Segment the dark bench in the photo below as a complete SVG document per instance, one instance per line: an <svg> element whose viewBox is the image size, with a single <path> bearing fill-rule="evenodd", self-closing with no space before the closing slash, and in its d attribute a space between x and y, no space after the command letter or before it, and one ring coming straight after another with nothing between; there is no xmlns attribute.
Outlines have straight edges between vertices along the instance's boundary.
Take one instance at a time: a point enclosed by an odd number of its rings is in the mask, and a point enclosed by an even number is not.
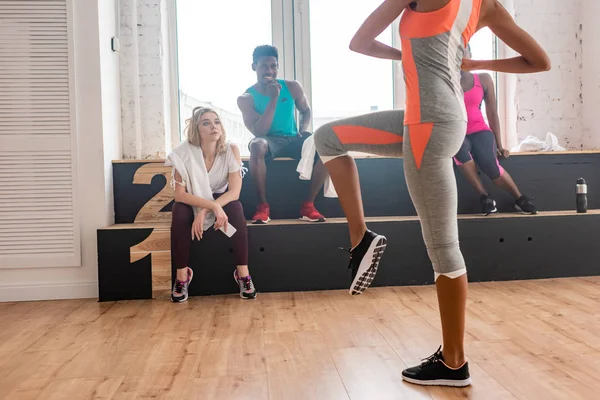
<svg viewBox="0 0 600 400"><path fill-rule="evenodd" d="M575 187L577 178L582 175L588 182L590 209L600 208L600 152L567 152L563 153L538 153L514 155L501 163L511 174L522 192L534 197L536 204L541 211L571 210L575 208ZM171 169L163 165L163 160L113 162L115 209L115 223L134 223L139 212L138 222L162 220L171 221L167 212L161 220L159 210L169 212L173 195L169 185ZM357 158L366 217L386 216L416 216L405 182L402 159L374 158ZM267 196L271 206L272 219L297 219L309 182L299 180L296 170L297 162L289 159L274 160L276 167L268 169ZM456 175L459 194L459 214L475 214L480 212L479 198L460 172L456 168ZM244 180L241 199L247 219L251 218L257 203L254 185L249 175ZM515 212L513 199L509 195L498 189L484 176L484 183L498 203L499 212ZM321 194L316 201L317 208L328 218L344 217L338 199L324 198Z"/></svg>
<svg viewBox="0 0 600 400"><path fill-rule="evenodd" d="M525 216L515 213L511 198L488 185L499 204L499 209L510 213L487 217L472 215L479 212L478 198L461 175L457 174L459 193L459 225L462 250L468 266L470 281L546 278L569 276L599 275L599 265L591 261L599 258L600 213L593 211L585 215L575 215L575 180L581 175L588 181L590 209L600 209L600 152L516 155L501 163L510 171L523 192L535 196L539 208L544 211L537 216ZM115 225L98 230L99 284L100 300L144 299L168 295L171 285L170 232L170 206L174 196L168 184L171 170L160 161L114 162ZM350 282L347 270L348 255L337 248L348 244L347 227L340 208L338 200L319 198L316 205L330 218L325 224L310 224L296 220L306 183L297 179L294 160L276 160L277 168L270 168L268 180L269 195L274 221L265 226L249 225L250 269L260 292L334 289L345 289ZM387 235L390 243L374 286L432 284L433 275L422 239L419 224L406 189L401 160L378 158L358 158L366 214L373 229ZM223 236L193 244L191 265L196 273L190 295L234 294L236 288L232 278L233 259L228 252L228 240ZM248 219L255 209L255 195L251 179L245 178L241 198Z"/></svg>

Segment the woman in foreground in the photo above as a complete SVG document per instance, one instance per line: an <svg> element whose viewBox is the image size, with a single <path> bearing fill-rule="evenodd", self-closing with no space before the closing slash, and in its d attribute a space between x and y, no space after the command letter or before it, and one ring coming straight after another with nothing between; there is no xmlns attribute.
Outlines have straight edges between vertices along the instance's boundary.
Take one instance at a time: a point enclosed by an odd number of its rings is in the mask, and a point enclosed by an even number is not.
<svg viewBox="0 0 600 400"><path fill-rule="evenodd" d="M423 237L433 266L443 333L443 346L420 365L403 371L403 378L408 382L425 385L468 386L471 380L464 352L465 313L467 294L467 279L465 263L459 247L457 219L457 191L451 158L459 151L465 137L467 119L460 79L460 70L487 70L511 73L533 73L550 69L550 62L546 54L532 37L515 24L513 19L497 0L385 0L365 21L350 43L350 48L357 52L381 59L402 60L406 86L406 106L402 128L402 111L375 113L334 122L319 128L315 134L317 149L331 176L349 224L353 279L350 294L359 294L369 287L375 275L386 244L386 238L368 230L365 223L356 164L348 154L350 150L390 156L403 156L406 182L421 223ZM499 38L521 55L510 59L481 61L463 59L465 47L475 32L487 25ZM402 51L374 40L401 14L400 31Z"/></svg>

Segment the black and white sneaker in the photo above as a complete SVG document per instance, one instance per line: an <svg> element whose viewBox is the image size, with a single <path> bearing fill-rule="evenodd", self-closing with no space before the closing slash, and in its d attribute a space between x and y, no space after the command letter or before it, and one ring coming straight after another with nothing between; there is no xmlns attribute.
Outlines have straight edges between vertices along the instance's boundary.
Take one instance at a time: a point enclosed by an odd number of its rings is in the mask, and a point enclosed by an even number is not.
<svg viewBox="0 0 600 400"><path fill-rule="evenodd" d="M360 243L355 248L350 250L351 257L349 267L352 271L352 283L349 290L350 295L358 295L365 291L371 284L376 275L379 264L386 247L387 239L383 236L367 230Z"/></svg>
<svg viewBox="0 0 600 400"><path fill-rule="evenodd" d="M538 212L536 207L532 201L533 199L524 195L523 194L520 198L515 201L515 208L520 211L527 214L537 214Z"/></svg>
<svg viewBox="0 0 600 400"><path fill-rule="evenodd" d="M432 386L440 386L465 387L471 385L471 379L467 362L457 369L453 369L445 364L440 345L440 348L431 356L423 360L420 366L409 368L402 372L402 379L408 382L419 385Z"/></svg>
<svg viewBox="0 0 600 400"><path fill-rule="evenodd" d="M487 215L498 212L495 201L491 196L487 195L482 195L480 199L481 203L482 210L482 214Z"/></svg>

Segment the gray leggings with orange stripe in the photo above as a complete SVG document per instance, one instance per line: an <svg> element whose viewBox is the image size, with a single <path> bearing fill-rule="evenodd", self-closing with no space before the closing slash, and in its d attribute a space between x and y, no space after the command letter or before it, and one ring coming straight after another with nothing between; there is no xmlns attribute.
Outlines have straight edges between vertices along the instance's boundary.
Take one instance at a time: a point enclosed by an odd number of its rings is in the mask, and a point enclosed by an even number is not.
<svg viewBox="0 0 600 400"><path fill-rule="evenodd" d="M466 130L466 121L452 121L440 123L425 123L404 126L404 113L401 109L367 114L331 122L317 129L315 133L315 144L320 157L325 164L338 157L347 156L349 151L353 151L394 158L403 157L405 176L410 195L421 222L423 236L436 278L443 275L453 278L463 275L466 271L464 260L459 245L457 219L457 190L452 159L462 145Z"/></svg>

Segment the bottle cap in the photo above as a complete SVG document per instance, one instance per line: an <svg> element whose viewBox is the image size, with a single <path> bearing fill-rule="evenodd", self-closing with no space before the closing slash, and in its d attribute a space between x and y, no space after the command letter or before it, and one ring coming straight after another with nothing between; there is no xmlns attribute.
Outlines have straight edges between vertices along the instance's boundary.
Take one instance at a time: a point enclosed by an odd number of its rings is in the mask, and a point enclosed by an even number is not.
<svg viewBox="0 0 600 400"><path fill-rule="evenodd" d="M585 178L581 178L581 177L577 179L577 184L586 184L586 183L584 179Z"/></svg>

